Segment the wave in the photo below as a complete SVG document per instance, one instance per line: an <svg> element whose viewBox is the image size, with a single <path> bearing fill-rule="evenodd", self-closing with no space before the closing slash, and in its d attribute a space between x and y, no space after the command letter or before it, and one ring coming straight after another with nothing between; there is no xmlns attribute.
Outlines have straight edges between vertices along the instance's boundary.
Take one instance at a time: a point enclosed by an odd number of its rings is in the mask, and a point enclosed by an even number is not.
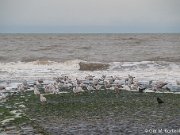
<svg viewBox="0 0 180 135"><path fill-rule="evenodd" d="M47 56L39 57L35 57L29 56L31 57L23 57L21 58L21 62L29 62L42 61L54 61L55 63L54 58L50 58Z"/></svg>
<svg viewBox="0 0 180 135"><path fill-rule="evenodd" d="M28 80L40 78L51 78L56 77L62 75L69 75L67 76L82 78L88 75L93 75L98 77L104 75L111 76L127 77L129 73L139 79L148 80L153 79L151 80L157 79L169 81L174 82L177 80L180 80L180 63L167 62L163 61L153 61L131 62L115 62L107 63L93 62L89 62L77 59L75 60L70 60L63 62L58 62L47 60L38 60L30 62L18 62L0 63L0 76L1 80L19 80L26 79Z"/></svg>
<svg viewBox="0 0 180 135"><path fill-rule="evenodd" d="M149 59L146 60L151 61L160 61L173 62L180 62L180 57L179 56L177 57L164 57L166 56L162 57L158 56L160 57L153 57Z"/></svg>
<svg viewBox="0 0 180 135"><path fill-rule="evenodd" d="M111 63L111 70L159 70L166 69L170 71L171 70L175 70L179 68L180 67L180 63L167 62L163 61L143 61L139 62L115 62Z"/></svg>
<svg viewBox="0 0 180 135"><path fill-rule="evenodd" d="M112 62L108 63L98 62L90 62L77 59L75 60L68 60L64 62L59 62L48 60L33 60L32 58L32 61L25 62L17 61L19 62L0 63L0 65L1 69L5 68L20 69L24 69L28 68L29 69L45 67L54 68L58 68L64 70L79 70L86 71L107 70L119 71L130 70L147 70L145 69L153 70L160 69L158 70L165 69L172 70L176 70L180 68L180 63L169 62L161 61L150 61L132 62Z"/></svg>
<svg viewBox="0 0 180 135"><path fill-rule="evenodd" d="M26 69L45 68L49 69L47 68L55 68L53 69L58 68L64 70L73 69L77 69L79 68L78 64L79 65L80 60L71 60L63 62L59 62L47 60L37 60L33 61L33 60L29 62L20 62L22 61L14 62L4 63L0 63L0 67L3 69L4 68L19 69Z"/></svg>
<svg viewBox="0 0 180 135"><path fill-rule="evenodd" d="M171 70L176 70L180 68L180 63L167 62L163 61L150 61L132 62L112 62L108 63L98 62L90 62L77 59L73 60L68 60L64 62L59 62L43 59L45 60L33 60L32 58L32 61L25 62L17 61L19 62L0 63L0 65L1 69L5 68L20 69L24 69L28 68L29 69L45 67L44 68L50 67L48 68L58 68L62 70L74 70L91 71L104 70L113 71L138 70L159 70L166 69L170 71Z"/></svg>

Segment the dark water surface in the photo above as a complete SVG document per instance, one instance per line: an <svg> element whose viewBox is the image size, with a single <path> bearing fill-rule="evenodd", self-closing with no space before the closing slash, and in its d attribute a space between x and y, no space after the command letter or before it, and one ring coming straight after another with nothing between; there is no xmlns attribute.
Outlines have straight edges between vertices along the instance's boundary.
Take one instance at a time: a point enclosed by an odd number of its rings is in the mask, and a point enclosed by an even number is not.
<svg viewBox="0 0 180 135"><path fill-rule="evenodd" d="M12 62L21 61L26 62L38 60L49 60L61 62L63 61L70 60L78 59L87 61L110 62L126 62L130 61L134 62L141 61L171 61L175 62L180 61L180 34L0 34L0 47L1 45L0 54L0 62Z"/></svg>

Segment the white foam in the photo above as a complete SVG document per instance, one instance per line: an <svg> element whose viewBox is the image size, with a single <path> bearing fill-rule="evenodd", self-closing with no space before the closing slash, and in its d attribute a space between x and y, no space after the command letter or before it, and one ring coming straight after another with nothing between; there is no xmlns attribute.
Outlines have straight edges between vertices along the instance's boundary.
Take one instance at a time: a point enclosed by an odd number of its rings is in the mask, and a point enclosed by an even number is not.
<svg viewBox="0 0 180 135"><path fill-rule="evenodd" d="M51 61L43 62L36 61L32 62L26 62L28 63L22 62L18 62L4 63L0 63L0 76L2 80L11 80L16 79L18 80L32 78L46 78L54 76L58 76L60 74L65 74L69 72L76 71L79 69L79 64L80 60L74 60L72 61L68 61L61 63Z"/></svg>
<svg viewBox="0 0 180 135"><path fill-rule="evenodd" d="M117 74L121 74L121 76L129 74L133 75L140 80L162 80L174 83L174 82L180 78L180 64L170 62L166 62L160 61L162 62L147 61L143 61L141 62L115 62L111 64L111 70L115 70Z"/></svg>
<svg viewBox="0 0 180 135"><path fill-rule="evenodd" d="M180 80L180 64L168 62L156 62L152 61L132 62L114 62L110 63L111 67L107 70L97 71L80 71L79 68L79 62L83 61L81 60L70 60L72 61L68 61L60 63L51 61L46 61L40 62L42 61L26 62L28 63L22 62L0 63L0 76L1 80L20 80L20 81L25 79L28 80L35 80L40 78L49 79L62 75L67 75L72 78L83 78L88 75L93 75L97 77L101 77L103 75L111 76L126 77L128 76L128 74L135 76L137 80L161 80L171 82L172 84L176 82L176 80Z"/></svg>

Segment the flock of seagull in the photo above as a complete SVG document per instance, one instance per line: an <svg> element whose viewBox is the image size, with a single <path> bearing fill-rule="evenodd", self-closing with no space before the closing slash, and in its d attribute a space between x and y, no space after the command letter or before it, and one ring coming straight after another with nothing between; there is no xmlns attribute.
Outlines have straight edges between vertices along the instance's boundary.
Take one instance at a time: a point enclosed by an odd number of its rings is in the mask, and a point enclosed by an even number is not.
<svg viewBox="0 0 180 135"><path fill-rule="evenodd" d="M27 90L33 90L35 95L40 95L40 100L41 102L45 102L47 101L44 95L45 94L58 94L62 92L71 92L71 91L76 94L79 94L86 91L90 91L109 90L113 90L118 94L121 90L138 91L141 93L146 92L151 92L168 90L171 91L165 86L169 83L166 82L158 81L149 80L151 81L141 82L136 80L134 76L128 75L128 77L126 78L111 76L102 75L102 76L98 78L94 76L90 75L89 75L82 79L78 79L78 78L73 79L67 76L62 75L62 76L54 78L53 77L53 81L46 82L46 81L42 79L38 79L37 81L29 83L29 82L25 80L21 83L17 85L16 91L21 92L23 92ZM6 90L6 86L0 86L0 90ZM43 93L39 91L43 90Z"/></svg>

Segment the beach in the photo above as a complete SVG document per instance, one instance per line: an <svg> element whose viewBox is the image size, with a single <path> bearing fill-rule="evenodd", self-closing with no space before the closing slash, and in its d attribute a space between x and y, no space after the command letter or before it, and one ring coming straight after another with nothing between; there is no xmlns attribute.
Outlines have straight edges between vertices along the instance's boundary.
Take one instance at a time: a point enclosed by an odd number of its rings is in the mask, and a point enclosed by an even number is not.
<svg viewBox="0 0 180 135"><path fill-rule="evenodd" d="M18 134L28 133L26 129L33 134L86 134L149 134L163 130L164 134L172 129L178 131L180 120L179 115L180 69L180 34L0 34L0 69L1 103L0 113L1 131L5 134L12 126L12 131ZM34 95L33 91L38 82L43 82L38 89L47 98L47 103L42 104L39 99L39 95ZM50 84L54 85L58 82L58 94L46 94L45 89ZM77 88L81 84L87 88L78 96L73 88ZM159 105L156 100L158 96L166 103ZM143 93L139 93L141 88L146 89ZM165 85L159 88L159 83L164 83ZM94 90L88 90L89 86L93 86ZM100 85L104 88L95 88ZM117 87L120 92L115 91ZM71 86L63 87L67 84ZM137 88L135 90L135 84L137 84ZM28 87L24 88L26 84Z"/></svg>

